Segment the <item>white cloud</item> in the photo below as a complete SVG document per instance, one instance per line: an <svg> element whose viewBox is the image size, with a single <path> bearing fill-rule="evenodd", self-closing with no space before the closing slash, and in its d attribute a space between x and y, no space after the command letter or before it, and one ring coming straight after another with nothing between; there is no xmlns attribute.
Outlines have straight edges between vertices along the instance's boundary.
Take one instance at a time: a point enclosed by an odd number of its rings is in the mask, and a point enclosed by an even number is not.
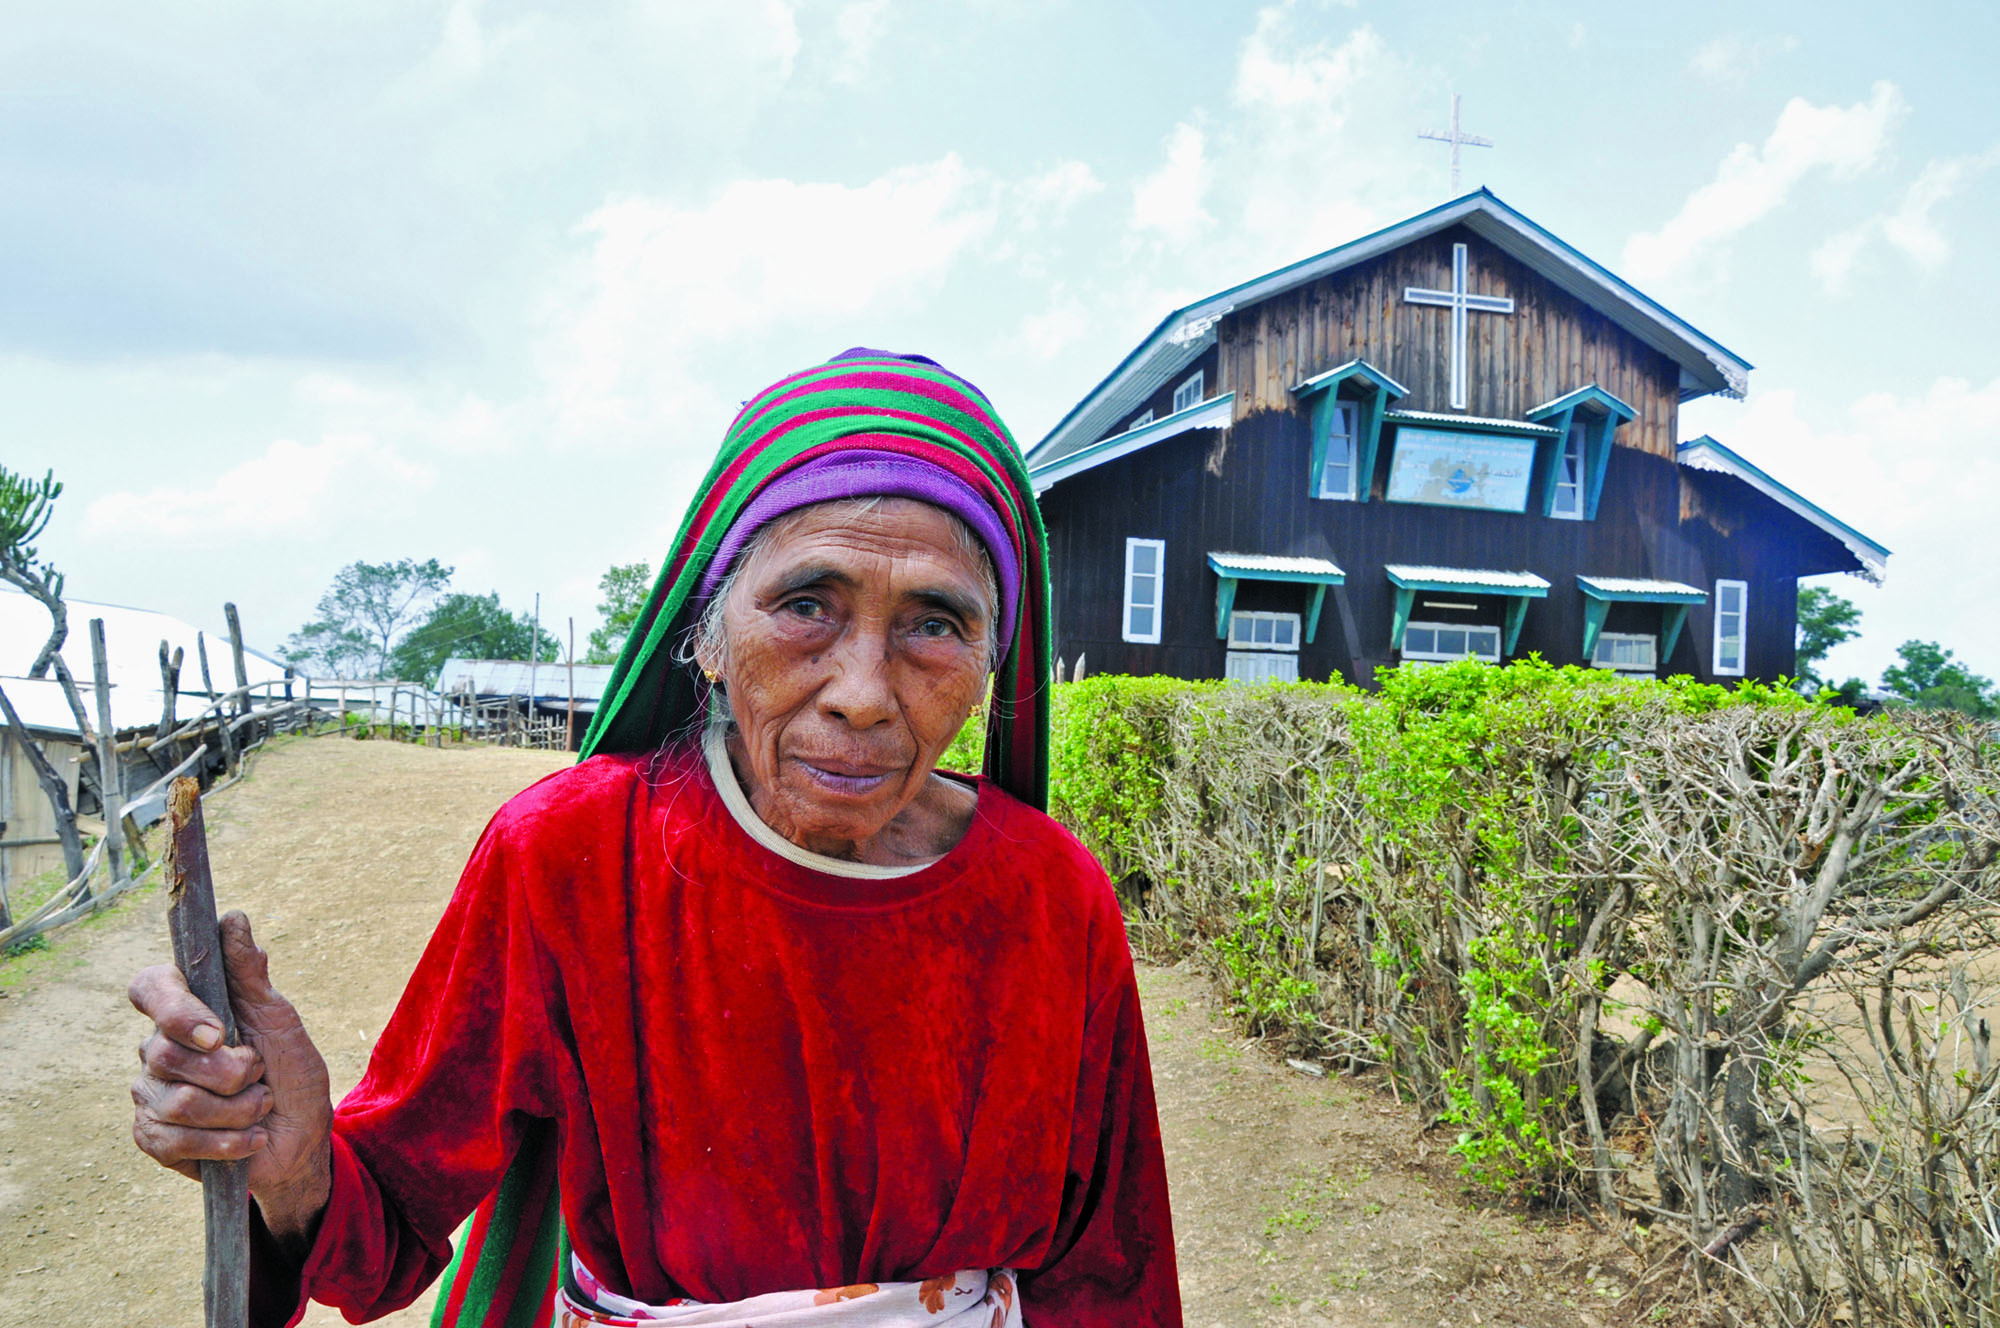
<svg viewBox="0 0 2000 1328"><path fill-rule="evenodd" d="M1083 338L1090 330L1091 318L1084 306L1073 297L1063 297L1050 309L1026 316L1020 325L1019 342L1028 354L1039 360L1051 360Z"/></svg>
<svg viewBox="0 0 2000 1328"><path fill-rule="evenodd" d="M1815 277L1826 291L1837 294L1844 291L1861 254L1875 230L1878 222L1872 221L1835 233L1814 250L1810 262Z"/></svg>
<svg viewBox="0 0 2000 1328"><path fill-rule="evenodd" d="M145 492L116 491L100 496L86 510L82 530L87 539L162 540L179 547L212 547L261 536L318 534L360 506L373 510L398 509L433 484L437 474L431 466L410 460L366 434L338 434L311 445L280 438L261 454L228 470L198 488L168 483Z"/></svg>
<svg viewBox="0 0 2000 1328"><path fill-rule="evenodd" d="M2000 491L2000 378L1979 387L1961 378L1943 377L1918 396L1871 393L1854 400L1842 415L1824 418L1802 408L1798 393L1789 389L1762 390L1743 405L1695 403L1688 408L1694 433L1704 428L1798 491L1892 550L1885 587L1879 589L1845 577L1832 587L1864 608L1863 636L1829 661L1829 671L1875 678L1894 658L1895 645L1910 638L1941 641L1987 676L2000 676L2000 620L1967 607L2000 603L2000 561L1976 554L1991 545L1991 518L1983 505L1965 501L1962 495Z"/></svg>
<svg viewBox="0 0 2000 1328"><path fill-rule="evenodd" d="M1906 191L1897 209L1881 221L1884 239L1926 269L1937 269L1950 255L1950 245L1931 218L1932 210L1959 192L1967 182L2000 161L2000 150L1981 155L1929 162Z"/></svg>
<svg viewBox="0 0 2000 1328"><path fill-rule="evenodd" d="M1365 23L1337 39L1316 37L1291 3L1265 7L1240 50L1230 96L1241 118L1232 128L1227 159L1229 196L1240 198L1245 266L1273 266L1328 247L1370 229L1384 217L1423 206L1423 171L1411 171L1414 127L1420 115L1416 100L1428 80L1399 56ZM1438 194L1442 194L1442 161L1437 162Z"/></svg>
<svg viewBox="0 0 2000 1328"><path fill-rule="evenodd" d="M1828 238L1812 255L1813 272L1825 290L1837 294L1843 292L1870 243L1879 238L1927 271L1936 270L1951 256L1951 244L1931 214L1977 177L2000 162L2000 146L1985 153L1930 161L1906 188L1895 207Z"/></svg>
<svg viewBox="0 0 2000 1328"><path fill-rule="evenodd" d="M1774 57L1789 53L1797 48L1798 40L1789 34L1769 35L1751 39L1738 34L1726 34L1704 43L1691 58L1690 67L1694 72L1712 80L1742 84Z"/></svg>
<svg viewBox="0 0 2000 1328"><path fill-rule="evenodd" d="M1205 138L1202 129L1184 121L1176 126L1166 141L1166 162L1134 189L1131 225L1135 231L1154 233L1171 246L1184 246L1215 223L1213 217L1202 207L1211 172L1205 156Z"/></svg>
<svg viewBox="0 0 2000 1328"><path fill-rule="evenodd" d="M1824 169L1838 178L1849 178L1875 164L1886 152L1891 134L1908 109L1895 85L1879 81L1868 100L1846 107L1816 106L1798 97L1787 103L1762 147L1741 143L1722 161L1714 179L1691 193L1679 212L1656 231L1632 235L1623 254L1627 275L1641 283L1670 280L1706 258L1717 246L1783 204L1794 187L1811 172Z"/></svg>
<svg viewBox="0 0 2000 1328"><path fill-rule="evenodd" d="M889 0L854 0L841 6L834 20L835 32L838 42L838 61L833 76L836 83L857 84L865 74L870 55L887 26Z"/></svg>
<svg viewBox="0 0 2000 1328"><path fill-rule="evenodd" d="M956 263L994 228L997 211L994 182L950 154L930 164L897 168L861 186L773 179L736 180L703 207L689 207L650 198L618 199L594 211L577 230L591 246L551 311L552 330L541 355L559 440L617 444L681 421L727 419L728 387L709 380L691 358L697 349L713 354L775 330L825 325L852 328L862 314L907 307L932 292Z"/></svg>
<svg viewBox="0 0 2000 1328"><path fill-rule="evenodd" d="M1060 226L1079 202L1103 190L1104 184L1087 163L1072 160L1063 162L1043 173L1025 180L1013 190L1018 227L1029 230Z"/></svg>

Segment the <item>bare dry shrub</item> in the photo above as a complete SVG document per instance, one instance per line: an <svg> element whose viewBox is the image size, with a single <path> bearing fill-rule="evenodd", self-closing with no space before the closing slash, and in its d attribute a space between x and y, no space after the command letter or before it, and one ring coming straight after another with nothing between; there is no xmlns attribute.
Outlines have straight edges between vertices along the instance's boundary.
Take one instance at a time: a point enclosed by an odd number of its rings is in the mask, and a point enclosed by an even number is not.
<svg viewBox="0 0 2000 1328"><path fill-rule="evenodd" d="M1729 1279L1771 1319L2000 1326L2000 1090L1981 979L2000 983L2000 732L1956 717L1903 713L1861 719L1771 690L1640 684L1532 664L1386 676L1379 695L1326 686L1235 687L1107 678L1064 689L1056 720L1056 808L1123 878L1136 937L1202 954L1250 1029L1352 1068L1374 1063L1451 1128L1468 1174L1545 1202L1567 1196L1676 1234L1675 1267Z"/></svg>

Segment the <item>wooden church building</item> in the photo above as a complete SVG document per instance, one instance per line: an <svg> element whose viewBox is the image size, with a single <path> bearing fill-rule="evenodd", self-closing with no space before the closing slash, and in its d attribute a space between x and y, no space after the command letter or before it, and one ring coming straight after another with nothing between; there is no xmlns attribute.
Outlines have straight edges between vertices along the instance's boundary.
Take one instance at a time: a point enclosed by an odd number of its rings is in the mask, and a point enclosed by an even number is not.
<svg viewBox="0 0 2000 1328"><path fill-rule="evenodd" d="M1098 672L1248 680L1340 677L1367 685L1383 665L1528 656L1643 675L1770 679L1793 672L1797 580L1836 571L1880 579L1888 551L1710 437L1679 443L1678 404L1712 393L1743 394L1750 365L1483 189L1170 314L1027 457L1050 536L1056 654Z"/></svg>

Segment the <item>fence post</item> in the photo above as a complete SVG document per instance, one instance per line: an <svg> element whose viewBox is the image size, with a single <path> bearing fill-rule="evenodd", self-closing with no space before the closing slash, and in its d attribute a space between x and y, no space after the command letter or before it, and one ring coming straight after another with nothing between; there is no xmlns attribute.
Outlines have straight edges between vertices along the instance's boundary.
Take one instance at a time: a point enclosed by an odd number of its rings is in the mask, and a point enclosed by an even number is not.
<svg viewBox="0 0 2000 1328"><path fill-rule="evenodd" d="M236 688L243 689L248 687L247 673L242 634L237 607L233 602L225 602L224 607L225 616L230 633L233 668ZM250 707L250 699L247 692L239 691L236 701L237 714L246 713Z"/></svg>
<svg viewBox="0 0 2000 1328"><path fill-rule="evenodd" d="M111 888L115 889L124 881L122 791L119 786L115 738L109 693L110 685L102 618L92 618L88 627L93 659L93 678L98 716L98 773L101 809L104 818L106 858L109 865ZM91 897L87 882L81 889L80 900Z"/></svg>

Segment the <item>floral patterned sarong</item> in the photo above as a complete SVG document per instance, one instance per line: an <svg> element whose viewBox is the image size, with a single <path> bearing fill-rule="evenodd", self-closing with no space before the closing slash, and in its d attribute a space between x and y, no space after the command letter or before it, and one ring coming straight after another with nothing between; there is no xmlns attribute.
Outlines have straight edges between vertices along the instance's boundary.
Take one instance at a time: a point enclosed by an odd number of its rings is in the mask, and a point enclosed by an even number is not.
<svg viewBox="0 0 2000 1328"><path fill-rule="evenodd" d="M553 1328L645 1328L649 1325L730 1325L734 1328L782 1328L787 1325L832 1323L873 1328L916 1328L949 1323L967 1328L1022 1328L1015 1277L1011 1269L965 1270L932 1279L770 1293L723 1304L676 1300L655 1306L608 1291L572 1251L571 1276L557 1285Z"/></svg>

